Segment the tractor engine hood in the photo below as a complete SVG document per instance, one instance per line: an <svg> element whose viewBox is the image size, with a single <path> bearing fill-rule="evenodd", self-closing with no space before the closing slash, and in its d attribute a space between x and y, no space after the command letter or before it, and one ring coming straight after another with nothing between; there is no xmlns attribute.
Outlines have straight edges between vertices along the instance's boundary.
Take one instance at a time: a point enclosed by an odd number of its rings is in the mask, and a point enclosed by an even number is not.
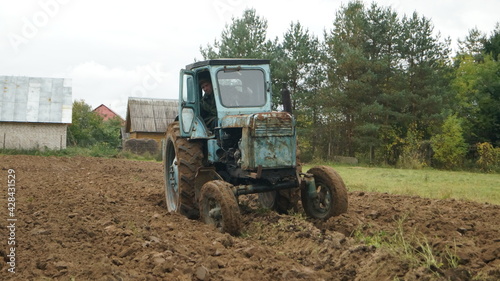
<svg viewBox="0 0 500 281"><path fill-rule="evenodd" d="M242 136L239 145L241 157L237 162L243 170L254 171L261 169L269 169L294 168L296 164L296 147L295 122L292 116L286 112L266 112L246 115L235 115L225 116L221 121L221 130L236 128L241 128Z"/></svg>
<svg viewBox="0 0 500 281"><path fill-rule="evenodd" d="M257 113L245 115L229 115L222 118L221 123L221 129L230 128L248 128L253 137L280 136L293 136L295 133L295 121L289 113L285 112L266 112L262 113Z"/></svg>

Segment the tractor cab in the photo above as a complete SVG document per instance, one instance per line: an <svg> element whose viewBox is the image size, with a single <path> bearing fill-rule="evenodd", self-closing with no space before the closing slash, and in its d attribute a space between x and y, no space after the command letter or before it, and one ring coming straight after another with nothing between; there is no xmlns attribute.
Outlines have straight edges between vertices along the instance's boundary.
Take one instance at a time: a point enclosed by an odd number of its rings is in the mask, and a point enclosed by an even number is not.
<svg viewBox="0 0 500 281"><path fill-rule="evenodd" d="M180 73L180 118L181 136L196 139L215 138L214 130L220 128L222 121L227 116L248 114L271 111L271 82L269 60L243 59L218 59L198 62L188 65ZM203 92L200 86L200 82L207 79L211 82L214 96L217 115L212 129L203 120L203 113L201 107L203 99Z"/></svg>

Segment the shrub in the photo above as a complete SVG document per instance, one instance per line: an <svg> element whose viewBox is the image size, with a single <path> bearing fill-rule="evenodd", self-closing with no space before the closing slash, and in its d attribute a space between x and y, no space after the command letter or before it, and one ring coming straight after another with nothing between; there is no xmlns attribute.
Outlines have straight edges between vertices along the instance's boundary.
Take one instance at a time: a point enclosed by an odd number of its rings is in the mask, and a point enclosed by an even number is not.
<svg viewBox="0 0 500 281"><path fill-rule="evenodd" d="M431 145L434 152L433 158L438 162L438 164L447 169L450 169L461 165L467 152L467 146L463 136L463 132L460 120L454 115L452 115L447 118L442 126L442 133L438 134L431 138Z"/></svg>
<svg viewBox="0 0 500 281"><path fill-rule="evenodd" d="M479 143L475 146L477 146L477 150L480 156L476 163L481 169L482 170L488 172L494 169L500 165L500 148L494 148L490 143L486 142L482 143Z"/></svg>
<svg viewBox="0 0 500 281"><path fill-rule="evenodd" d="M425 155L426 155L426 143L423 139L423 134L417 128L416 123L413 123L408 130L406 137L402 142L402 152L399 156L397 166L401 168L414 169L420 169L427 166Z"/></svg>

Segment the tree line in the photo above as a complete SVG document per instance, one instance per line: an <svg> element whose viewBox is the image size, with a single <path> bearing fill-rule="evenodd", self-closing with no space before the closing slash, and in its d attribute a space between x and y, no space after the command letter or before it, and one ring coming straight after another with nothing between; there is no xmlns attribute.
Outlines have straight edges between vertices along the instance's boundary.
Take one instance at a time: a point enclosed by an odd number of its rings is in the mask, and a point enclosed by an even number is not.
<svg viewBox="0 0 500 281"><path fill-rule="evenodd" d="M270 59L273 78L273 104L276 109L281 102L279 92L284 83L292 93L292 105L297 124L302 159L331 161L334 155L356 157L365 162L416 168L426 166L452 169L466 166L477 167L487 170L499 169L500 147L500 24L496 25L489 36L476 29L470 30L464 39L459 41L459 49L452 55L450 39L435 33L431 20L415 12L411 15L399 16L391 7L382 7L374 3L368 6L360 1L351 1L336 12L332 26L319 38L298 22L292 22L281 38L267 39L267 20L258 15L254 9L246 10L240 18L233 18L214 42L200 47L201 56L205 59L230 57Z"/></svg>

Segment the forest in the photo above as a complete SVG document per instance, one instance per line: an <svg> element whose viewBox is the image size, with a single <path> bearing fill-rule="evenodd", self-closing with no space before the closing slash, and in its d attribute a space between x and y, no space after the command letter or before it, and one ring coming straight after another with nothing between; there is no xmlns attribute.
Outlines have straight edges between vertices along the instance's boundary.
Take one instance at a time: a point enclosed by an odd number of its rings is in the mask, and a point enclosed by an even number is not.
<svg viewBox="0 0 500 281"><path fill-rule="evenodd" d="M292 93L293 113L297 121L301 157L303 161L332 161L334 156L356 157L361 163L409 168L433 167L443 169L465 169L500 172L500 23L496 24L488 34L475 28L464 32L464 38L459 38L457 51L451 48L451 38L441 38L440 33L435 31L431 20L415 12L411 15L399 15L390 7L383 7L374 3L367 5L360 1L351 1L338 9L332 22L318 38L299 22L292 22L281 38L269 39L267 35L268 22L253 9L249 9L226 25L219 38L199 48L203 59L234 57L270 59L273 76L273 103L276 109L280 109L281 99L280 92L284 84Z"/></svg>

